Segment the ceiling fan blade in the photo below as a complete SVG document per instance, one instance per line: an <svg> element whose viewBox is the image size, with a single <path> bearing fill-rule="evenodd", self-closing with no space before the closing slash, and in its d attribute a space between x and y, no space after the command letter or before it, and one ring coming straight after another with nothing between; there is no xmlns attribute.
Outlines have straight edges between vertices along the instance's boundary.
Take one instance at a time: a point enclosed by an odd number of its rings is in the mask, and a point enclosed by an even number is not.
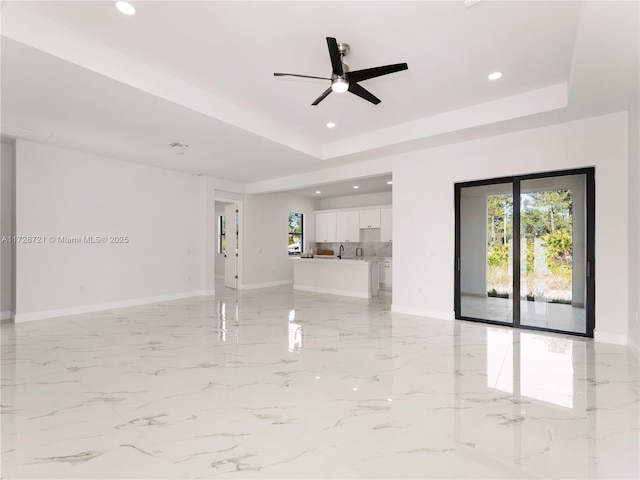
<svg viewBox="0 0 640 480"><path fill-rule="evenodd" d="M326 77L322 77L303 75L298 74L280 73L274 73L274 76L278 77L279 76L289 76L305 78L331 80L331 79Z"/></svg>
<svg viewBox="0 0 640 480"><path fill-rule="evenodd" d="M312 104L312 106L316 106L325 98L332 92L332 88L330 86L326 91L321 94Z"/></svg>
<svg viewBox="0 0 640 480"><path fill-rule="evenodd" d="M376 97L367 90L362 87L356 83L350 80L349 84L348 91L376 105L382 101Z"/></svg>
<svg viewBox="0 0 640 480"><path fill-rule="evenodd" d="M407 63L399 63L401 64L396 64L377 67L349 72L347 74L349 81L353 81L357 82L373 78L384 75L409 69Z"/></svg>
<svg viewBox="0 0 640 480"><path fill-rule="evenodd" d="M337 42L335 38L331 37L326 37L328 47L331 61L333 73L338 76L343 76L344 74L341 57Z"/></svg>

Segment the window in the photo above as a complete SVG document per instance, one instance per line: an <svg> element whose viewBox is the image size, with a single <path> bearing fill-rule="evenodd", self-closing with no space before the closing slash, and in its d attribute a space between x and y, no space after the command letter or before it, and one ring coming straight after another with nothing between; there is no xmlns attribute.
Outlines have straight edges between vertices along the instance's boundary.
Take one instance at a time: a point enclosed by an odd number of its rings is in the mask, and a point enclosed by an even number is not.
<svg viewBox="0 0 640 480"><path fill-rule="evenodd" d="M226 226L225 215L220 215L218 218L218 245L217 252L224 254L226 251Z"/></svg>
<svg viewBox="0 0 640 480"><path fill-rule="evenodd" d="M301 255L303 244L303 214L299 213L289 212L288 217L288 255Z"/></svg>

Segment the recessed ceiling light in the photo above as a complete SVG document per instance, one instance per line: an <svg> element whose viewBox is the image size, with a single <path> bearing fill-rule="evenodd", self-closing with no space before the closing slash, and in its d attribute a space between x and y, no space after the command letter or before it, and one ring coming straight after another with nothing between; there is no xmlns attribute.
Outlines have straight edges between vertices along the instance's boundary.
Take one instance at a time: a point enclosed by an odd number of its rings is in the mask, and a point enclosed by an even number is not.
<svg viewBox="0 0 640 480"><path fill-rule="evenodd" d="M360 186L357 185L353 186L353 189L358 189L359 187Z"/></svg>
<svg viewBox="0 0 640 480"><path fill-rule="evenodd" d="M391 185L394 183L391 181L387 181L387 185Z"/></svg>
<svg viewBox="0 0 640 480"><path fill-rule="evenodd" d="M337 125L333 122L328 122L326 125L327 128L333 128Z"/></svg>
<svg viewBox="0 0 640 480"><path fill-rule="evenodd" d="M465 9L470 7L480 2L482 0L464 0L463 5L463 6Z"/></svg>
<svg viewBox="0 0 640 480"><path fill-rule="evenodd" d="M321 192L322 191L318 190L314 192L317 194L321 194Z"/></svg>
<svg viewBox="0 0 640 480"><path fill-rule="evenodd" d="M116 4L116 8L122 13L126 15L133 15L137 12L134 6L128 2L124 1L117 1Z"/></svg>
<svg viewBox="0 0 640 480"><path fill-rule="evenodd" d="M494 72L489 75L488 74L488 79L491 80L496 80L500 78L501 78L502 74L501 72Z"/></svg>

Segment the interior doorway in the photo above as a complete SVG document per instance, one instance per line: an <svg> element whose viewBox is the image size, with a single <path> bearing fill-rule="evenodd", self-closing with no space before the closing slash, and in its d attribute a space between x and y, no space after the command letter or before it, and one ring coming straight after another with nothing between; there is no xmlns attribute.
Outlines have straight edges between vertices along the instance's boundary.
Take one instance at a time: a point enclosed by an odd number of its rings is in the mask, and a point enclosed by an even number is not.
<svg viewBox="0 0 640 480"><path fill-rule="evenodd" d="M595 324L594 309L595 284L594 243L595 228L594 169L583 169L456 184L456 231L455 308L456 318L593 337Z"/></svg>
<svg viewBox="0 0 640 480"><path fill-rule="evenodd" d="M241 240L241 216L242 204L238 201L222 199L217 199L215 203L216 231L216 251L214 269L216 279L216 283L222 284L228 288L236 289L240 288L241 282L240 273L242 269L241 264L242 258L240 250Z"/></svg>
<svg viewBox="0 0 640 480"><path fill-rule="evenodd" d="M225 251L224 255L225 275L225 279L224 283L225 287L236 289L238 288L238 269L239 247L239 212L237 204L233 203L225 206Z"/></svg>

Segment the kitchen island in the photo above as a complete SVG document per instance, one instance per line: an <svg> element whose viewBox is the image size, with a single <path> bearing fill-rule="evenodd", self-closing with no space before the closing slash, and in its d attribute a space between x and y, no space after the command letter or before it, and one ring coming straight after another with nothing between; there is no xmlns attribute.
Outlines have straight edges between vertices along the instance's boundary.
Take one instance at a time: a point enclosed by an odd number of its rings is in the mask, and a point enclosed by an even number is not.
<svg viewBox="0 0 640 480"><path fill-rule="evenodd" d="M337 257L325 258L298 258L292 259L294 263L294 290L331 294L362 298L370 298L378 294L379 286L379 262L385 258L369 257L355 257L338 259Z"/></svg>

